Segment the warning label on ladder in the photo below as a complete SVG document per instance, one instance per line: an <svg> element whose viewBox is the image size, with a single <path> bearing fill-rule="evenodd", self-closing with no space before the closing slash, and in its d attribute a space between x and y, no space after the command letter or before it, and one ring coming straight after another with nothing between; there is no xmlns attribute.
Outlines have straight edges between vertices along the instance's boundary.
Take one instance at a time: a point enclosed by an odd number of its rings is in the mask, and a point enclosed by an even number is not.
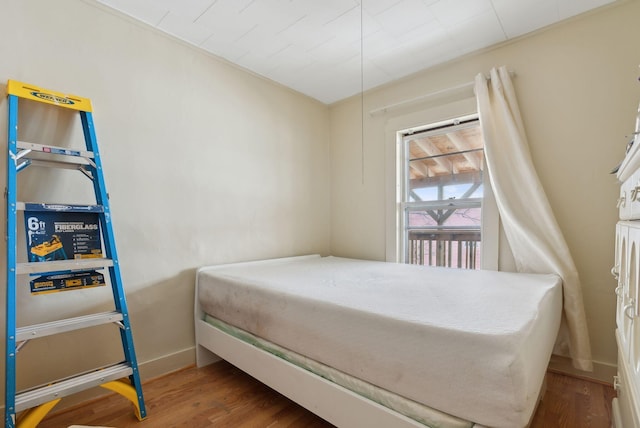
<svg viewBox="0 0 640 428"><path fill-rule="evenodd" d="M36 212L24 211L27 236L27 255L30 262L39 262L72 259L99 258L103 257L99 219L98 213L70 212Z"/></svg>

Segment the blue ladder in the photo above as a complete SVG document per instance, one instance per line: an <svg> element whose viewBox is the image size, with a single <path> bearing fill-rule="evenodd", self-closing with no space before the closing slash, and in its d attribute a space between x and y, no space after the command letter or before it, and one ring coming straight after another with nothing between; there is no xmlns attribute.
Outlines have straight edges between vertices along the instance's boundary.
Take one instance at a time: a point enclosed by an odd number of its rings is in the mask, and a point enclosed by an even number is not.
<svg viewBox="0 0 640 428"><path fill-rule="evenodd" d="M5 389L5 427L35 427L63 397L97 386L119 393L132 402L139 421L147 417L128 312L116 249L107 194L97 142L90 99L68 95L9 79L7 86L8 105L7 209L7 252ZM107 367L103 367L26 391L16 392L16 358L21 347L29 340L110 323L119 327L124 357L124 361ZM18 275L59 274L71 274L97 270L108 269L115 310L29 326L16 327L16 288ZM17 263L17 215L18 211L50 213L62 216L68 213L96 213L105 253L83 258ZM20 98L78 111L80 115L87 150L77 150L18 141L18 102ZM29 203L17 201L18 173L30 166L38 166L78 170L93 182L96 203L91 205Z"/></svg>

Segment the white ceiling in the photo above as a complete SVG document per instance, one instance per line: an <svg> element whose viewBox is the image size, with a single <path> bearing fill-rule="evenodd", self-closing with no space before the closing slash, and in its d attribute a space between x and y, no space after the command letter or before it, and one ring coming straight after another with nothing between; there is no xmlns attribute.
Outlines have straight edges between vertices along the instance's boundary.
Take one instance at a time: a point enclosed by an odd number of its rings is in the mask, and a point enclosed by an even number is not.
<svg viewBox="0 0 640 428"><path fill-rule="evenodd" d="M98 0L99 2L247 69L328 104L368 89L397 79L476 50L499 43L618 0Z"/></svg>

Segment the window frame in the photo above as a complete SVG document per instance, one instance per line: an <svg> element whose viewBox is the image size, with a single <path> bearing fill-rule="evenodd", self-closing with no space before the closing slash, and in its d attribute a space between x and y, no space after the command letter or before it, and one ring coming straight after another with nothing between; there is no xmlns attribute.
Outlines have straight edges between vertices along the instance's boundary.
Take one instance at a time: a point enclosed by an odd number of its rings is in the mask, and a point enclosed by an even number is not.
<svg viewBox="0 0 640 428"><path fill-rule="evenodd" d="M431 135L441 134L444 128L448 130L467 127L471 124L479 121L478 114L475 112L470 114L458 116L452 119L431 122L421 126L408 128L395 131L395 167L396 171L395 178L395 228L394 235L395 245L393 257L394 261L405 263L408 258L408 249L407 208L416 207L422 203L418 202L408 202L408 180L405 139L407 135L419 133L426 136ZM482 211L480 229L481 233L480 250L481 257L480 269L498 270L499 218L498 211L490 183L488 171L483 172L483 196L480 200L480 207ZM472 199L459 200L461 206ZM439 204L433 201L425 204L433 206ZM389 259L389 250L386 257Z"/></svg>

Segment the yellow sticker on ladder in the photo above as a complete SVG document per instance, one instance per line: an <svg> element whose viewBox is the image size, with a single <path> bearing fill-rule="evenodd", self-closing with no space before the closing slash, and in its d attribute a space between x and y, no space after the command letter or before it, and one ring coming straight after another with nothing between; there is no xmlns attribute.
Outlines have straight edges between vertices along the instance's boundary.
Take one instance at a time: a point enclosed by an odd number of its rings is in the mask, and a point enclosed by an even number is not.
<svg viewBox="0 0 640 428"><path fill-rule="evenodd" d="M14 95L23 98L54 105L61 107L87 112L91 112L92 108L90 99L73 95L69 95L35 86L25 83L12 80L9 80L7 84L7 91L9 95Z"/></svg>

